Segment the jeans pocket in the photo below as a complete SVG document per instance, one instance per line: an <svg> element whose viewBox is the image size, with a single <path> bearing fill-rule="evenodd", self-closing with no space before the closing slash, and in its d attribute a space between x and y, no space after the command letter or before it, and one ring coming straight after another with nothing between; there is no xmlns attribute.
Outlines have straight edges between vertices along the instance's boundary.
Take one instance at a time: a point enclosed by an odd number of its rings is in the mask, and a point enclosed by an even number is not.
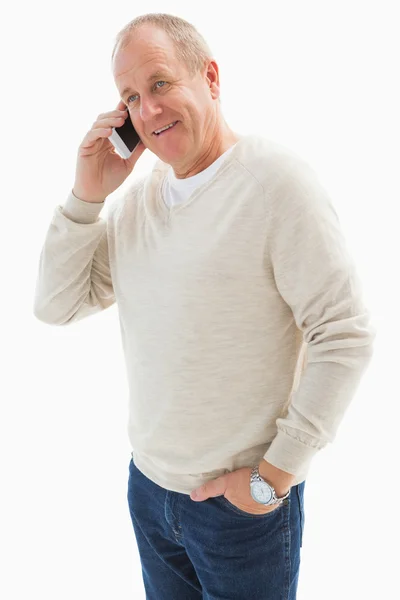
<svg viewBox="0 0 400 600"><path fill-rule="evenodd" d="M255 514L247 512L237 507L227 499L223 494L214 498L216 500L220 501L221 504L229 510L238 515L250 518L259 519L266 519L273 518L274 514L280 512L283 506L287 504L288 500L285 500L277 507L270 511L265 513Z"/></svg>

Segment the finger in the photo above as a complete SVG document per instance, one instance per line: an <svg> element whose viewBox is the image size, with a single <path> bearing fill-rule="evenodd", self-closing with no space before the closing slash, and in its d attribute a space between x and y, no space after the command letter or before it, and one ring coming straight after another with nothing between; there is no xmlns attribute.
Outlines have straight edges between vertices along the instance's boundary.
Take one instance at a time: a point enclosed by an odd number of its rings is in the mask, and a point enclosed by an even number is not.
<svg viewBox="0 0 400 600"><path fill-rule="evenodd" d="M117 105L116 109L119 110L123 110L127 108L127 107L123 100L120 100Z"/></svg>
<svg viewBox="0 0 400 600"><path fill-rule="evenodd" d="M81 144L81 148L86 148L94 144L98 139L103 138L109 138L112 132L112 128L110 127L108 128L103 128L93 129L86 135Z"/></svg>
<svg viewBox="0 0 400 600"><path fill-rule="evenodd" d="M115 109L115 110L104 113L99 114L96 119L96 120L93 125L98 122L104 119L109 118L114 116L118 116L125 115L126 118L128 114L128 113L127 109L125 105L122 105L119 109Z"/></svg>
<svg viewBox="0 0 400 600"><path fill-rule="evenodd" d="M95 122L93 123L92 128L92 129L108 127L120 127L125 121L127 117L124 117L124 116L120 114L119 115L115 115L106 117L106 118L99 119Z"/></svg>
<svg viewBox="0 0 400 600"><path fill-rule="evenodd" d="M224 495L227 488L228 480L226 474L216 479L208 482L197 488L191 492L191 498L195 500L202 500L206 499L210 497L214 497Z"/></svg>

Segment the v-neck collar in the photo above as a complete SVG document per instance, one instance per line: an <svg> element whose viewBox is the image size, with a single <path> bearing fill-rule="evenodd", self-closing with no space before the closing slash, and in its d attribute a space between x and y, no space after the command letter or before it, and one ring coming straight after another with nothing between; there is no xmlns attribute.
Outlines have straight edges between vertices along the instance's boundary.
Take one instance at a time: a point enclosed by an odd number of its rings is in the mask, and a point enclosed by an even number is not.
<svg viewBox="0 0 400 600"><path fill-rule="evenodd" d="M164 201L162 195L162 187L170 165L160 160L155 164L154 171L159 172L158 177L159 179L156 185L156 203L157 211L160 211L160 214L168 220L174 215L187 207L211 185L231 165L242 145L244 141L248 136L236 134L239 139L234 145L233 149L219 167L212 177L195 189L185 202L169 207Z"/></svg>

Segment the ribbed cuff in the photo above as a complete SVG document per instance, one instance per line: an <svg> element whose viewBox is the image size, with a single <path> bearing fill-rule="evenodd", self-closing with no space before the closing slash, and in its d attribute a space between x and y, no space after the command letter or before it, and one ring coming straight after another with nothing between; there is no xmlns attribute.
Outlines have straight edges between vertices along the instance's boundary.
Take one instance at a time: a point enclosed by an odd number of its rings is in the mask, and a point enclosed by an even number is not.
<svg viewBox="0 0 400 600"><path fill-rule="evenodd" d="M86 202L76 197L71 190L65 202L61 208L64 215L68 218L75 222L85 224L91 224L96 222L101 211L105 204L105 201L97 203Z"/></svg>
<svg viewBox="0 0 400 600"><path fill-rule="evenodd" d="M308 470L311 461L320 448L307 445L279 430L263 458L274 466L301 479Z"/></svg>

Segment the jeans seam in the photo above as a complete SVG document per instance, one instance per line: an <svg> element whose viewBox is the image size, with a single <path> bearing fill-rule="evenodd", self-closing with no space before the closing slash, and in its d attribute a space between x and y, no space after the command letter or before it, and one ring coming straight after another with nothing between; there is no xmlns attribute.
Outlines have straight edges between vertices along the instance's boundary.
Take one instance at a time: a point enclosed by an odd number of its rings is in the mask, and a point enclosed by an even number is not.
<svg viewBox="0 0 400 600"><path fill-rule="evenodd" d="M300 547L302 547L303 532L304 526L303 512L299 489L297 485L296 487L296 493L298 501L299 512L300 516Z"/></svg>

